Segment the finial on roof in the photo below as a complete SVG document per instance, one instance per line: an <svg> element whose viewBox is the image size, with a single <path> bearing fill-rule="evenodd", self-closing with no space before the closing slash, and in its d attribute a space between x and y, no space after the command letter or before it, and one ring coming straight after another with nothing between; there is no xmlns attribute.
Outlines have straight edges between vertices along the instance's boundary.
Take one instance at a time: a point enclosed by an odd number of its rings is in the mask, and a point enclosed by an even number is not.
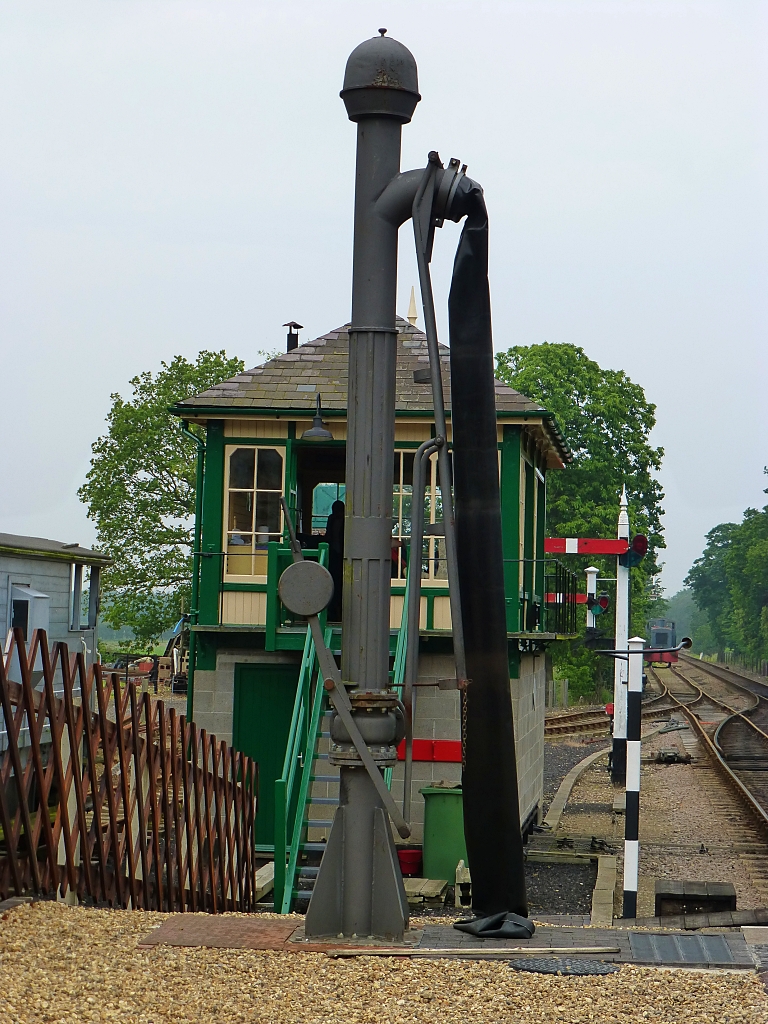
<svg viewBox="0 0 768 1024"><path fill-rule="evenodd" d="M618 521L618 530L617 535L619 539L628 539L630 534L630 526L628 514L628 501L625 483L622 488L622 492L620 498L620 503Z"/></svg>
<svg viewBox="0 0 768 1024"><path fill-rule="evenodd" d="M415 296L415 289L412 285L409 307L407 315L407 319L411 325L415 325L418 317Z"/></svg>

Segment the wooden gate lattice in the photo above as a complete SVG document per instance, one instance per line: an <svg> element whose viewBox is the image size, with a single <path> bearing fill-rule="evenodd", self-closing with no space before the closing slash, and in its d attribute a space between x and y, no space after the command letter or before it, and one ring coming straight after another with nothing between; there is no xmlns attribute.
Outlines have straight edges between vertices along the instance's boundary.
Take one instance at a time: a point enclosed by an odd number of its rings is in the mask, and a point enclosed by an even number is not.
<svg viewBox="0 0 768 1024"><path fill-rule="evenodd" d="M57 641L49 652L45 631L35 631L28 648L18 628L0 659L0 705L7 735L7 748L0 753L0 899L23 894L76 894L80 901L152 910L221 912L251 910L256 900L255 817L257 806L257 764L209 734L131 683L121 688L119 677L96 664L87 670L82 652L70 655L66 645Z"/></svg>

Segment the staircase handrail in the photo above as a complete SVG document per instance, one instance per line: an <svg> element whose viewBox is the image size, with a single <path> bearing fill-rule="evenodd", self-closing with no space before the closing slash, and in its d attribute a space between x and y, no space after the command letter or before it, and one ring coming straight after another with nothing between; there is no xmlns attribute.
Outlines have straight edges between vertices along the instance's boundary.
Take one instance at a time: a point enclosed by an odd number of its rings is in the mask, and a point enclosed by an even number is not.
<svg viewBox="0 0 768 1024"><path fill-rule="evenodd" d="M304 818L313 773L315 748L325 694L324 687L318 682L315 686L315 691L310 715L306 749L297 799L293 830L288 858L286 873L286 883L283 888L281 905L279 909L276 895L273 908L278 912L285 914L290 913L299 852L303 832L308 823ZM330 646L332 638L332 629L327 627L324 636L326 646Z"/></svg>
<svg viewBox="0 0 768 1024"><path fill-rule="evenodd" d="M410 578L406 578L406 582L400 626L397 638L393 669L393 688L398 689L401 695L404 681L405 668L408 639L408 631L407 627Z"/></svg>
<svg viewBox="0 0 768 1024"><path fill-rule="evenodd" d="M305 694L308 690L315 659L315 650L310 631L308 626L297 685L296 694L286 748L286 753L281 776L274 783L275 795L274 828L275 832L274 861L274 880L275 906L282 897L286 876L286 854L288 842L290 808L297 763L302 752L303 726L306 715Z"/></svg>

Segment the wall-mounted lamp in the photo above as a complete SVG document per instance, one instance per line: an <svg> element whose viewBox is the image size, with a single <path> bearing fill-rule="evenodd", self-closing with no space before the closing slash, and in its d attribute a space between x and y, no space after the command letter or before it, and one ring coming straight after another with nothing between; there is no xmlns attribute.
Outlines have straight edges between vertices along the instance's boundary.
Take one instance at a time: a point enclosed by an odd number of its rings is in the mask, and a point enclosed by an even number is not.
<svg viewBox="0 0 768 1024"><path fill-rule="evenodd" d="M306 440L320 442L333 440L333 435L325 426L322 419L321 400L320 394L318 391L316 403L316 412L313 418L312 426L301 435L301 440Z"/></svg>

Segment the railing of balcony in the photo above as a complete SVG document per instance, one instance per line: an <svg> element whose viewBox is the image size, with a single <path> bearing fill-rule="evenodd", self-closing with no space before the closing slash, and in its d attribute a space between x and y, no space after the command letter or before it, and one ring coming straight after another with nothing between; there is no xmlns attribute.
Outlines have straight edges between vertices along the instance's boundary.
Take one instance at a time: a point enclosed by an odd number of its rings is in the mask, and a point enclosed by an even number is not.
<svg viewBox="0 0 768 1024"><path fill-rule="evenodd" d="M510 633L524 632L572 635L576 633L576 597L578 585L578 576L555 559L504 559L505 570L507 617L507 628Z"/></svg>
<svg viewBox="0 0 768 1024"><path fill-rule="evenodd" d="M573 635L577 632L576 603L578 576L554 558L535 559L504 559L507 618L508 633L542 633L562 635ZM220 571L220 591L262 591L264 602L257 625L262 625L267 632L266 649L273 651L276 634L284 626L304 627L305 623L289 613L279 600L277 586L281 573L291 561L290 549L276 542L270 542L267 551L268 571L262 583L243 586L243 583L227 583L223 573L223 553L219 553ZM306 558L315 558L326 566L328 562L328 545L322 542L317 549L307 549L304 553ZM230 625L232 620L224 617L222 613L224 606L223 600L219 606L218 625Z"/></svg>

